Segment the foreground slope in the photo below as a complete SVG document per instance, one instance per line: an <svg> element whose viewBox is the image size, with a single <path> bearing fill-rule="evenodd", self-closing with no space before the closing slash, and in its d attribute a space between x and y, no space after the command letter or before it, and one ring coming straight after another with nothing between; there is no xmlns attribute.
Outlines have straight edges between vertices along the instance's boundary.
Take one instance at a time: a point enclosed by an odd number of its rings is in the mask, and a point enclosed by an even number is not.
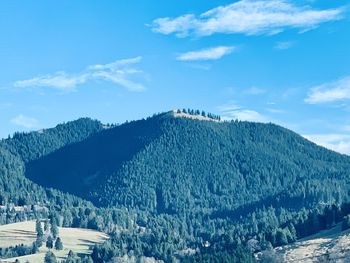
<svg viewBox="0 0 350 263"><path fill-rule="evenodd" d="M59 251L54 251L57 257L61 260L67 257L68 252L71 250L76 253L87 255L92 254L92 245L105 242L108 238L106 234L96 231L86 229L58 227L60 236L64 246L64 249ZM36 240L35 221L26 221L24 222L16 223L0 226L0 247L7 247L19 245L30 245ZM45 253L49 250L44 246L35 254L1 260L1 262L15 262L16 258L23 262L27 260L34 263L39 262L44 262Z"/></svg>
<svg viewBox="0 0 350 263"><path fill-rule="evenodd" d="M299 240L293 244L281 247L275 249L276 253L282 258L284 262L288 263L297 262L303 263L320 262L339 262L337 263L345 262L349 262L350 254L350 231L346 230L342 231L340 223L334 227L328 230L324 230L316 234L303 239Z"/></svg>

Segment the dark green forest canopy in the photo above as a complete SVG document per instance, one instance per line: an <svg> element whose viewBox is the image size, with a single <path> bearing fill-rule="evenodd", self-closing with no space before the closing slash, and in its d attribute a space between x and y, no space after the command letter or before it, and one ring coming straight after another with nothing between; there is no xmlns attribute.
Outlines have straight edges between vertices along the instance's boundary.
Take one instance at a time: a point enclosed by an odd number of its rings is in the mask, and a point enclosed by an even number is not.
<svg viewBox="0 0 350 263"><path fill-rule="evenodd" d="M39 131L27 133L22 133L18 132L8 139L1 141L1 146L9 150L10 152L18 154L25 163L39 158L67 145L81 141L94 134L102 130L103 126L101 122L87 118L80 118L80 119L57 125L55 128L45 129Z"/></svg>
<svg viewBox="0 0 350 263"><path fill-rule="evenodd" d="M11 138L5 139L0 141L0 204L28 205L49 203L53 204L57 203L56 197L59 196L62 203L67 202L67 198L77 201L76 197L63 194L56 190L51 190L45 189L29 180L25 176L25 166L27 162L31 161L53 152L58 149L65 146L85 139L95 133L100 132L103 128L102 123L87 118L83 118L67 123L58 125L54 128L36 132L24 133L15 133Z"/></svg>
<svg viewBox="0 0 350 263"><path fill-rule="evenodd" d="M333 152L312 143L291 131L276 125L236 121L222 122L218 116L212 115L205 121L188 118L176 117L171 113L164 113L142 120L129 122L116 126L103 126L100 122L85 118L39 132L19 133L0 142L0 205L38 205L49 209L48 213L33 213L31 217L41 217L68 218L60 223L65 226L83 227L101 230L111 234L111 240L104 245L95 247L93 256L94 262L102 262L116 256L122 256L132 250L136 255L146 255L169 261L175 255L188 248L199 249L203 254L187 260L199 262L219 257L228 262L252 261L251 252L244 248L251 239L257 240L259 245L252 250L293 242L296 238L308 235L341 221L343 216L350 212L349 202L350 184L350 157ZM28 219L14 211L7 211L0 216L1 224ZM208 240L211 245L209 250L202 245ZM140 227L146 229L146 233L140 232ZM120 234L119 229L127 231Z"/></svg>
<svg viewBox="0 0 350 263"><path fill-rule="evenodd" d="M152 118L128 123L100 132L83 141L69 145L39 159L28 163L26 167L27 177L42 185L63 190L90 200L99 206L111 206L135 208L156 213L166 213L173 214L201 210L213 217L239 216L252 205L279 205L289 208L299 209L305 206L313 206L321 202L327 203L348 201L350 158L323 148L286 129L276 125L235 121L229 122L200 121L187 118L175 118L168 114L161 114ZM75 187L70 187L73 180Z"/></svg>

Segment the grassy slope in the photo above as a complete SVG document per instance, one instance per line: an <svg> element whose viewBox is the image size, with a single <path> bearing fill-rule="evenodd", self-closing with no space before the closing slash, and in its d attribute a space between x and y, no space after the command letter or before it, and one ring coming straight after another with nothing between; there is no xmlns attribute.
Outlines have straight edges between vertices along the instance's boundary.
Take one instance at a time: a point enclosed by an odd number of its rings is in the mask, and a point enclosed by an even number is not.
<svg viewBox="0 0 350 263"><path fill-rule="evenodd" d="M63 228L59 227L59 236L61 237L64 247L62 251L53 250L54 254L61 259L65 258L70 250L71 250L77 253L86 254L91 253L90 246L96 243L103 243L108 237L106 234L96 231L86 229L72 228ZM23 222L0 226L0 247L7 247L22 244L30 245L36 240L35 225L35 221L27 221ZM18 258L22 263L29 259L29 262L43 262L43 259L47 250L44 245L37 254L20 257ZM0 262L14 262L16 258L12 258L10 259L3 260Z"/></svg>
<svg viewBox="0 0 350 263"><path fill-rule="evenodd" d="M350 262L350 230L341 231L341 224L339 224L334 227L330 229L322 231L316 234L303 239L301 239L293 244L281 247L276 248L276 252L283 255L285 262L289 263L294 262L306 263L307 262Z"/></svg>

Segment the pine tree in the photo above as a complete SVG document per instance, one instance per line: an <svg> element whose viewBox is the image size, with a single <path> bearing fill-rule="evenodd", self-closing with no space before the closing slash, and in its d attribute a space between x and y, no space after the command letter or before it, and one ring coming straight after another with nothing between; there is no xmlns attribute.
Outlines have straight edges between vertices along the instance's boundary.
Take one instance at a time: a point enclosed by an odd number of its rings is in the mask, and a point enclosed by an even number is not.
<svg viewBox="0 0 350 263"><path fill-rule="evenodd" d="M71 250L69 252L66 260L65 263L75 263L76 261L76 257L75 253Z"/></svg>
<svg viewBox="0 0 350 263"><path fill-rule="evenodd" d="M38 246L36 242L33 242L31 251L33 255L34 254L38 252Z"/></svg>
<svg viewBox="0 0 350 263"><path fill-rule="evenodd" d="M43 236L41 237L37 237L36 241L35 242L37 246L37 247L41 247L43 243Z"/></svg>
<svg viewBox="0 0 350 263"><path fill-rule="evenodd" d="M90 256L86 256L82 259L82 263L93 263L93 261L91 257Z"/></svg>
<svg viewBox="0 0 350 263"><path fill-rule="evenodd" d="M50 249L54 248L53 247L53 239L50 235L47 239L46 243L46 247Z"/></svg>
<svg viewBox="0 0 350 263"><path fill-rule="evenodd" d="M47 220L45 220L44 225L44 230L45 232L49 230L49 221Z"/></svg>
<svg viewBox="0 0 350 263"><path fill-rule="evenodd" d="M40 236L40 238L43 237L43 231L40 220L37 219L36 222L36 231L38 239Z"/></svg>
<svg viewBox="0 0 350 263"><path fill-rule="evenodd" d="M49 251L48 251L45 256L44 261L46 263L57 263L57 261L56 257L53 252Z"/></svg>
<svg viewBox="0 0 350 263"><path fill-rule="evenodd" d="M55 242L55 249L58 250L62 250L63 248L63 244L60 238L61 237L57 237L56 241Z"/></svg>
<svg viewBox="0 0 350 263"><path fill-rule="evenodd" d="M51 225L51 233L54 239L58 237L59 233L59 231L56 223L53 219L53 221Z"/></svg>
<svg viewBox="0 0 350 263"><path fill-rule="evenodd" d="M283 229L278 228L276 232L276 245L284 245L288 244L288 240L285 232Z"/></svg>

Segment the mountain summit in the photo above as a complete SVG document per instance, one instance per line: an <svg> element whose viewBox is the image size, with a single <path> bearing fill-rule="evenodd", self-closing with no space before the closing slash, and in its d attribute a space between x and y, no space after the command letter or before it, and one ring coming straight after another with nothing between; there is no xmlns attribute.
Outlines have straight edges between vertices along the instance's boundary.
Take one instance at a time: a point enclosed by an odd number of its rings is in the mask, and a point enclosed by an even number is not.
<svg viewBox="0 0 350 263"><path fill-rule="evenodd" d="M62 226L91 228L107 232L111 238L103 245L95 247L92 256L95 262L104 262L133 251L140 257L146 255L170 262L173 257L199 262L220 258L229 262L253 262L252 251L259 251L293 242L297 239L331 227L343 220L345 228L350 225L350 203L350 157L320 147L288 129L276 125L238 121L221 121L219 116L198 111L182 110L158 114L148 118L117 125L104 125L97 121L85 118L59 125L54 128L30 133L16 133L13 137L0 141L0 205L4 212L0 222L15 222L30 218L48 216L57 220ZM10 211L10 206L17 206Z"/></svg>
<svg viewBox="0 0 350 263"><path fill-rule="evenodd" d="M99 206L111 206L135 208L160 213L177 213L202 209L210 216L234 216L254 205L275 205L296 209L306 206L312 206L321 202L326 203L347 199L350 164L350 158L318 146L291 131L276 125L237 121L223 122L216 119L194 114L172 111L141 120L129 122L112 128L103 130L79 142L67 145L54 152L26 164L26 176L38 184L59 189L92 201Z"/></svg>

